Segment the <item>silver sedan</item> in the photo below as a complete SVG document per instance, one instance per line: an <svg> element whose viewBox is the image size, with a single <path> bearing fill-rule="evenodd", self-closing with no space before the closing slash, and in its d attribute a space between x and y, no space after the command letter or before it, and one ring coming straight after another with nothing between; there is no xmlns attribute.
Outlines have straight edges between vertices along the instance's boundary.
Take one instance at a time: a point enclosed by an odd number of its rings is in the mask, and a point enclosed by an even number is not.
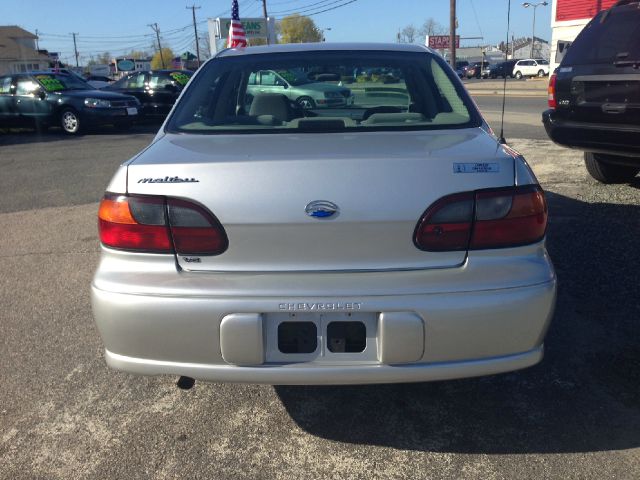
<svg viewBox="0 0 640 480"><path fill-rule="evenodd" d="M437 54L421 46L396 44L320 44L282 45L225 50L198 71L150 146L120 167L108 187L98 212L102 257L92 284L93 312L105 346L107 363L113 368L145 375L172 374L188 379L279 384L344 384L427 381L493 374L529 367L542 360L544 338L555 307L556 277L545 247L547 208L544 193L523 157L496 140L456 75ZM259 71L323 71L342 77L354 72L394 71L394 84L369 75L354 104L320 108L298 108L283 94L264 91L247 102L249 79Z"/></svg>

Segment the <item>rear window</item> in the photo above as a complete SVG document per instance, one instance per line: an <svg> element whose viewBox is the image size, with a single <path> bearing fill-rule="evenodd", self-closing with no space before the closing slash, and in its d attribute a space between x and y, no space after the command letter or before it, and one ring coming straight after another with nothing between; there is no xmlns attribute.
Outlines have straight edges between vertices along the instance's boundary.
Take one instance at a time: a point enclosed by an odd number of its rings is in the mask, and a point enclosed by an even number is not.
<svg viewBox="0 0 640 480"><path fill-rule="evenodd" d="M315 132L343 130L460 128L480 125L480 120L462 87L443 60L429 53L372 52L366 51L323 51L315 52L262 54L225 57L207 63L178 105L167 126L167 131L200 133L241 132L288 132L292 130Z"/></svg>
<svg viewBox="0 0 640 480"><path fill-rule="evenodd" d="M636 5L614 7L610 12L601 12L587 25L572 44L562 62L563 65L599 64L604 63L612 63L618 60L640 60L640 11Z"/></svg>

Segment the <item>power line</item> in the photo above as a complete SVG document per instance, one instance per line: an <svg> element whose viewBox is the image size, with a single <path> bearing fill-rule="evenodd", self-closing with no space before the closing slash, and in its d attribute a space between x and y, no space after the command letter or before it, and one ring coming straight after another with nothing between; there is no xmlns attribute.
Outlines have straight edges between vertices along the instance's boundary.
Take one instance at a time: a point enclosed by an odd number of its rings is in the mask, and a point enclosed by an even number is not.
<svg viewBox="0 0 640 480"><path fill-rule="evenodd" d="M316 8L323 8L329 5L341 2L342 0L322 0L317 2L305 5L298 8L293 8L275 12L271 12L274 14L300 13L309 10L314 10L314 8L310 8L316 6ZM325 5L319 5L323 3Z"/></svg>
<svg viewBox="0 0 640 480"><path fill-rule="evenodd" d="M306 16L311 16L330 11L337 9L356 2L358 0L351 0L339 5L330 8L318 11L311 13L307 13Z"/></svg>

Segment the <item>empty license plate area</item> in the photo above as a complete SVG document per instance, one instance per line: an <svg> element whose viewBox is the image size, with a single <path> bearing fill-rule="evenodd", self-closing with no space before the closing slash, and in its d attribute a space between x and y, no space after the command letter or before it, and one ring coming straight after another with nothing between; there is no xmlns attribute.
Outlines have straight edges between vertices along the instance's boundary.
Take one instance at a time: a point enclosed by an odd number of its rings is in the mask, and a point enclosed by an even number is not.
<svg viewBox="0 0 640 480"><path fill-rule="evenodd" d="M264 322L266 346L266 362L277 363L308 362L325 363L377 363L377 315L373 313L274 313L264 315Z"/></svg>

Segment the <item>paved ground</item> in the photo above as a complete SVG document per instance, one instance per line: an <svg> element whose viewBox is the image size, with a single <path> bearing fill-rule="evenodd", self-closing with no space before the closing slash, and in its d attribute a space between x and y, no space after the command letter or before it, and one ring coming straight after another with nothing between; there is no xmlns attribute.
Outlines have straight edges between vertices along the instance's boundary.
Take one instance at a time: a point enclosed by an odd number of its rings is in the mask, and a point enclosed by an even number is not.
<svg viewBox="0 0 640 480"><path fill-rule="evenodd" d="M527 157L548 192L551 216L547 242L560 279L557 312L547 339L547 354L543 363L525 371L478 379L410 385L346 387L280 387L199 383L189 393L175 389L174 378L140 378L107 370L102 358L100 341L91 317L88 286L98 258L95 218L96 203L116 165L143 147L153 135L144 130L132 135L89 135L75 141L52 133L38 139L32 134L0 134L0 320L0 479L170 478L481 478L485 479L574 478L638 478L640 474L640 306L637 269L640 264L640 176L631 185L603 186L588 178L579 154L535 138L507 136ZM532 112L523 125L535 123Z"/></svg>

